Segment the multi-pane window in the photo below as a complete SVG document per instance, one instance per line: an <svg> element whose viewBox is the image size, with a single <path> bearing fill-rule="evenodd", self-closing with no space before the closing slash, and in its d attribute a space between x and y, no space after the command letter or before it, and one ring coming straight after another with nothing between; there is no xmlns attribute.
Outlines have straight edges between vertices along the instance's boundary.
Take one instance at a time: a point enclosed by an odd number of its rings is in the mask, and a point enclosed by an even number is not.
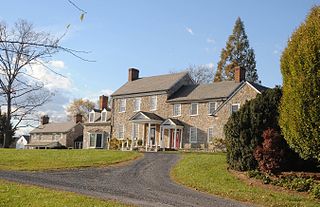
<svg viewBox="0 0 320 207"><path fill-rule="evenodd" d="M118 125L117 134L118 135L118 139L123 139L124 137L124 125Z"/></svg>
<svg viewBox="0 0 320 207"><path fill-rule="evenodd" d="M190 143L196 143L197 141L197 128L193 127L191 127L190 130Z"/></svg>
<svg viewBox="0 0 320 207"><path fill-rule="evenodd" d="M212 143L213 135L213 127L209 127L208 130L208 143Z"/></svg>
<svg viewBox="0 0 320 207"><path fill-rule="evenodd" d="M139 128L139 124L133 123L132 128L132 138L138 138Z"/></svg>
<svg viewBox="0 0 320 207"><path fill-rule="evenodd" d="M216 102L209 102L208 110L208 114L211 114L209 115L213 114L213 112L217 109L218 105L218 103Z"/></svg>
<svg viewBox="0 0 320 207"><path fill-rule="evenodd" d="M151 96L150 99L150 110L152 111L157 110L157 96Z"/></svg>
<svg viewBox="0 0 320 207"><path fill-rule="evenodd" d="M119 112L125 112L126 110L126 99L120 99L119 104Z"/></svg>
<svg viewBox="0 0 320 207"><path fill-rule="evenodd" d="M90 140L89 141L89 147L92 148L103 148L103 134L101 133L90 133L89 136Z"/></svg>
<svg viewBox="0 0 320 207"><path fill-rule="evenodd" d="M92 123L94 122L95 116L95 112L93 111L89 113L89 122Z"/></svg>
<svg viewBox="0 0 320 207"><path fill-rule="evenodd" d="M174 104L173 109L173 116L180 116L181 114L181 104Z"/></svg>
<svg viewBox="0 0 320 207"><path fill-rule="evenodd" d="M231 107L231 113L237 112L238 111L240 107L240 103L235 103L237 104L232 104Z"/></svg>
<svg viewBox="0 0 320 207"><path fill-rule="evenodd" d="M104 109L101 113L101 120L102 122L106 122L107 116L107 111L105 110Z"/></svg>
<svg viewBox="0 0 320 207"><path fill-rule="evenodd" d="M198 115L198 103L191 103L190 108L190 115Z"/></svg>
<svg viewBox="0 0 320 207"><path fill-rule="evenodd" d="M134 111L140 111L141 102L141 98L135 98L134 101Z"/></svg>

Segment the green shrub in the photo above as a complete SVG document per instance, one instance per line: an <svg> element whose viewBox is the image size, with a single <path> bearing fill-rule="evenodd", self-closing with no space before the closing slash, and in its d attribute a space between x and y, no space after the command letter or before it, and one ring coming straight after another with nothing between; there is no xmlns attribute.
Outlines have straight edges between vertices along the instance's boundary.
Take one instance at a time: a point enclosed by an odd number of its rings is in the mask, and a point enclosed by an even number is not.
<svg viewBox="0 0 320 207"><path fill-rule="evenodd" d="M315 184L311 190L311 195L315 198L320 199L320 184Z"/></svg>
<svg viewBox="0 0 320 207"><path fill-rule="evenodd" d="M112 138L110 141L110 145L109 149L114 150L122 149L121 148L121 140L115 139L117 138Z"/></svg>

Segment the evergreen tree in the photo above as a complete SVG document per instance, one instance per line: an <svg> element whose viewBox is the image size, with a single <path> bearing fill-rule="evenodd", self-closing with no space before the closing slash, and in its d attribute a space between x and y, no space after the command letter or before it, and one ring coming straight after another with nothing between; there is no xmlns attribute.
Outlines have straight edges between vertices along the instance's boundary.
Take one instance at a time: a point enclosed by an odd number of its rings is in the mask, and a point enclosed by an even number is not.
<svg viewBox="0 0 320 207"><path fill-rule="evenodd" d="M301 24L299 28L294 32L288 42L288 44L281 57L281 71L283 78L283 95L280 108L280 125L284 136L291 148L298 152L303 159L314 158L320 161L320 75L320 6L314 6L311 10L305 22Z"/></svg>
<svg viewBox="0 0 320 207"><path fill-rule="evenodd" d="M232 35L230 35L227 43L225 48L221 50L220 60L218 64L217 71L214 78L214 81L217 82L225 80L234 80L234 69L237 65L246 69L246 80L253 82L258 82L258 76L256 66L254 50L250 48L248 39L245 30L244 25L239 16L235 24Z"/></svg>

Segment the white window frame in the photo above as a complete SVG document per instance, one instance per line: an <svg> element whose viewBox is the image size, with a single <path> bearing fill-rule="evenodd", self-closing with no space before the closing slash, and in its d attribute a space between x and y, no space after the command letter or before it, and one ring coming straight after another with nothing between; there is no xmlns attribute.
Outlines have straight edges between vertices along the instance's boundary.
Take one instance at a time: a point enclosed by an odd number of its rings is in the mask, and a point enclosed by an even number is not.
<svg viewBox="0 0 320 207"><path fill-rule="evenodd" d="M208 143L212 143L212 140L209 139L213 138L213 134L214 130L213 132L214 128L213 127L209 127L207 133L207 141ZM212 130L212 134L210 137L210 130Z"/></svg>
<svg viewBox="0 0 320 207"><path fill-rule="evenodd" d="M190 106L190 116L197 116L198 114L198 107L199 107L198 103L191 103ZM192 106L195 105L196 105L196 113L194 114L192 114Z"/></svg>
<svg viewBox="0 0 320 207"><path fill-rule="evenodd" d="M135 112L137 112L141 110L141 98L135 98L133 102L134 107L133 105L134 111Z"/></svg>
<svg viewBox="0 0 320 207"><path fill-rule="evenodd" d="M157 109L157 96L150 96L150 111L156 111Z"/></svg>
<svg viewBox="0 0 320 207"><path fill-rule="evenodd" d="M132 138L134 138L138 139L139 135L139 124L135 123L132 123ZM135 125L137 127L135 132Z"/></svg>
<svg viewBox="0 0 320 207"><path fill-rule="evenodd" d="M190 143L197 143L198 139L197 141L197 128L195 127L190 127L189 132L189 139ZM192 129L195 129L195 140L192 140L192 136L191 138L192 132L191 134Z"/></svg>
<svg viewBox="0 0 320 207"><path fill-rule="evenodd" d="M89 121L88 119L89 123L93 123L95 120L95 112L93 111L92 110L89 114Z"/></svg>
<svg viewBox="0 0 320 207"><path fill-rule="evenodd" d="M126 99L120 99L119 102L119 113L122 113L126 111Z"/></svg>
<svg viewBox="0 0 320 207"><path fill-rule="evenodd" d="M101 122L106 122L107 120L107 111L105 108L101 113ZM103 114L105 114L104 119L103 118Z"/></svg>
<svg viewBox="0 0 320 207"><path fill-rule="evenodd" d="M104 133L93 133L89 133L89 148L103 148L104 144ZM97 136L98 134L101 135L101 144L100 146L96 146L97 138ZM93 141L94 145L92 146L91 146L91 135L94 135L94 143Z"/></svg>
<svg viewBox="0 0 320 207"><path fill-rule="evenodd" d="M181 104L174 104L173 107L173 117L176 117L181 116ZM179 112L180 113L176 113L176 109L175 111L176 107L177 106L178 106Z"/></svg>
<svg viewBox="0 0 320 207"><path fill-rule="evenodd" d="M218 102L209 102L208 105L208 115L212 115L213 112L217 110L218 106ZM214 104L214 111L211 112L210 110L211 108L211 104Z"/></svg>
<svg viewBox="0 0 320 207"><path fill-rule="evenodd" d="M237 106L238 108L237 112L240 108L240 103L233 103L235 104L231 104L230 110L231 114L234 113L232 109L234 107L232 106Z"/></svg>
<svg viewBox="0 0 320 207"><path fill-rule="evenodd" d="M122 124L118 125L117 130L117 138L121 140L125 139L124 138L125 131L124 126L125 125ZM122 128L122 135L120 138L120 128Z"/></svg>

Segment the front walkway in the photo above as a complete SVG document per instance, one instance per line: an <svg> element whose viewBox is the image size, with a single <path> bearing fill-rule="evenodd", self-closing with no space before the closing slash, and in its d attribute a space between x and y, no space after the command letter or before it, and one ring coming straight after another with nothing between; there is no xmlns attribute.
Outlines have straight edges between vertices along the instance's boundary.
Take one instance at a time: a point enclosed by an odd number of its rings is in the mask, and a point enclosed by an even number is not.
<svg viewBox="0 0 320 207"><path fill-rule="evenodd" d="M62 171L40 172L22 172L0 171L0 179L4 179L24 183L65 190L89 195L105 199L115 199L121 202L133 204L139 206L192 206L209 207L230 206L241 207L246 205L238 202L216 197L189 189L174 183L170 180L169 171L179 158L179 154L159 153L145 153L144 158L134 161L130 165L120 166L122 165L105 168L91 168Z"/></svg>

